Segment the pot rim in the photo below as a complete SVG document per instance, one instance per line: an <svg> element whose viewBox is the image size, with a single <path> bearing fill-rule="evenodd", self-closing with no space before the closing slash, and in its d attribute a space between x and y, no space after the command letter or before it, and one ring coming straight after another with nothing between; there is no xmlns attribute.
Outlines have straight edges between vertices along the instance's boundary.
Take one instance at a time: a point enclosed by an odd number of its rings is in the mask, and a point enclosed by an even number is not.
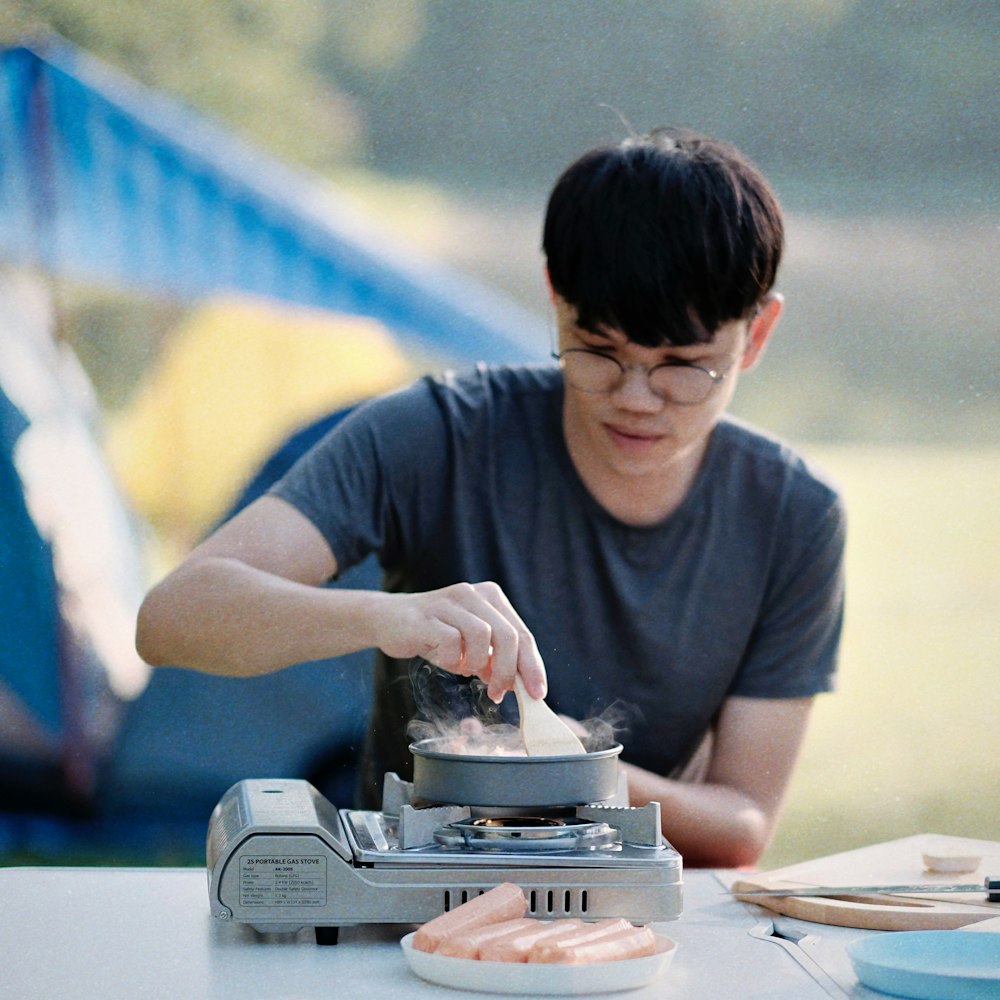
<svg viewBox="0 0 1000 1000"><path fill-rule="evenodd" d="M474 762L496 764L500 762L514 764L518 766L535 765L550 762L560 762L598 760L610 757L617 757L623 751L623 745L616 743L599 751L592 751L582 754L544 756L498 755L485 755L453 753L433 749L433 744L445 741L450 741L451 737L430 737L409 744L409 749L412 755L438 760L451 760L461 762Z"/></svg>

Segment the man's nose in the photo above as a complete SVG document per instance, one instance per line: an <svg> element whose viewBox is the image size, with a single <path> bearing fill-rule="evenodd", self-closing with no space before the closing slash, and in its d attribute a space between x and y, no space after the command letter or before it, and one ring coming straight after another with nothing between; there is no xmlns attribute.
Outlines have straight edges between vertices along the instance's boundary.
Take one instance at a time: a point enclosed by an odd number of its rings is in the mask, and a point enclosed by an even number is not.
<svg viewBox="0 0 1000 1000"><path fill-rule="evenodd" d="M648 370L644 366L636 364L626 366L616 387L613 392L616 403L624 408L640 411L651 412L657 411L663 406L664 400L653 391L650 383Z"/></svg>

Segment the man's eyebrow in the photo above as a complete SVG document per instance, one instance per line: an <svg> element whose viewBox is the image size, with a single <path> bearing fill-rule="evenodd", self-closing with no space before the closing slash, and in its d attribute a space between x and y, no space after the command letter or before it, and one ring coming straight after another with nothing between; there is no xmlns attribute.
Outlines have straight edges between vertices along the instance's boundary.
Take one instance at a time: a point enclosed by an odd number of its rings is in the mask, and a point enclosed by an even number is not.
<svg viewBox="0 0 1000 1000"><path fill-rule="evenodd" d="M627 343L629 339L621 334L617 334L603 325L593 328L578 327L581 333L604 340L610 343L620 341Z"/></svg>
<svg viewBox="0 0 1000 1000"><path fill-rule="evenodd" d="M641 345L666 352L665 363L669 363L671 357L690 363L713 356L712 351L715 342L714 338L708 341L696 341L689 343L679 344L666 340L656 345ZM600 344L590 344L594 347L607 348L617 348L624 347L634 342L622 332L602 324L593 328L577 326L578 335L582 338L592 338L604 342Z"/></svg>
<svg viewBox="0 0 1000 1000"><path fill-rule="evenodd" d="M676 344L668 342L660 345L660 348L672 352L680 352L681 357L689 355L699 357L711 354L712 342L698 342L686 344Z"/></svg>

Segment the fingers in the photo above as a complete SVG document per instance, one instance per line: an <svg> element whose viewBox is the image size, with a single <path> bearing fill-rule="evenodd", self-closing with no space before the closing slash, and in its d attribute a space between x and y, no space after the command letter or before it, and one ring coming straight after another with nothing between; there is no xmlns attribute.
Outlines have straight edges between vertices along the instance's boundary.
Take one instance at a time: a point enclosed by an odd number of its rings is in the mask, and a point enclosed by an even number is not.
<svg viewBox="0 0 1000 1000"><path fill-rule="evenodd" d="M490 582L473 584L462 583L431 592L412 595L394 595L396 601L405 601L405 614L399 614L397 602L388 633L378 645L390 656L420 655L446 670L464 676L477 676L486 683L488 697L498 704L513 685L515 673L520 673L528 692L534 697L544 697L547 689L544 667L533 637L499 586Z"/></svg>
<svg viewBox="0 0 1000 1000"><path fill-rule="evenodd" d="M543 698L547 690L545 671L543 663L532 635L499 586L491 582L474 585L476 592L494 612L496 616L486 615L493 628L491 659L489 674L483 678L488 681L487 695L498 704L506 692L513 688L515 674L520 673L529 694L533 697Z"/></svg>
<svg viewBox="0 0 1000 1000"><path fill-rule="evenodd" d="M524 681L525 689L531 697L539 699L545 698L547 694L547 677L542 659L537 649L533 636L529 632L528 636L530 643L519 644L518 661L518 671Z"/></svg>

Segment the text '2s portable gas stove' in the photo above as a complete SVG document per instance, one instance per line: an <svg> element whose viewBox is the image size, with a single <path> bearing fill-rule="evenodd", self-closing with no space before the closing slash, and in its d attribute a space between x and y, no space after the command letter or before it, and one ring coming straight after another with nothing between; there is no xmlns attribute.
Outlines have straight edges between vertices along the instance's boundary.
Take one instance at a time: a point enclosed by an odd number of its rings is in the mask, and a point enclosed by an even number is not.
<svg viewBox="0 0 1000 1000"><path fill-rule="evenodd" d="M621 745L570 757L490 757L448 753L439 738L413 743L414 781L407 783L391 772L384 777L382 811L337 809L304 780L242 780L227 791L212 813L206 841L210 902L214 917L245 923L263 933L288 932L314 926L320 943L335 943L338 927L362 923L422 923L501 883L514 882L524 890L530 914L540 918L575 917L593 920L618 916L640 924L676 919L682 910L682 859L661 834L659 803L630 808L618 763Z"/></svg>

